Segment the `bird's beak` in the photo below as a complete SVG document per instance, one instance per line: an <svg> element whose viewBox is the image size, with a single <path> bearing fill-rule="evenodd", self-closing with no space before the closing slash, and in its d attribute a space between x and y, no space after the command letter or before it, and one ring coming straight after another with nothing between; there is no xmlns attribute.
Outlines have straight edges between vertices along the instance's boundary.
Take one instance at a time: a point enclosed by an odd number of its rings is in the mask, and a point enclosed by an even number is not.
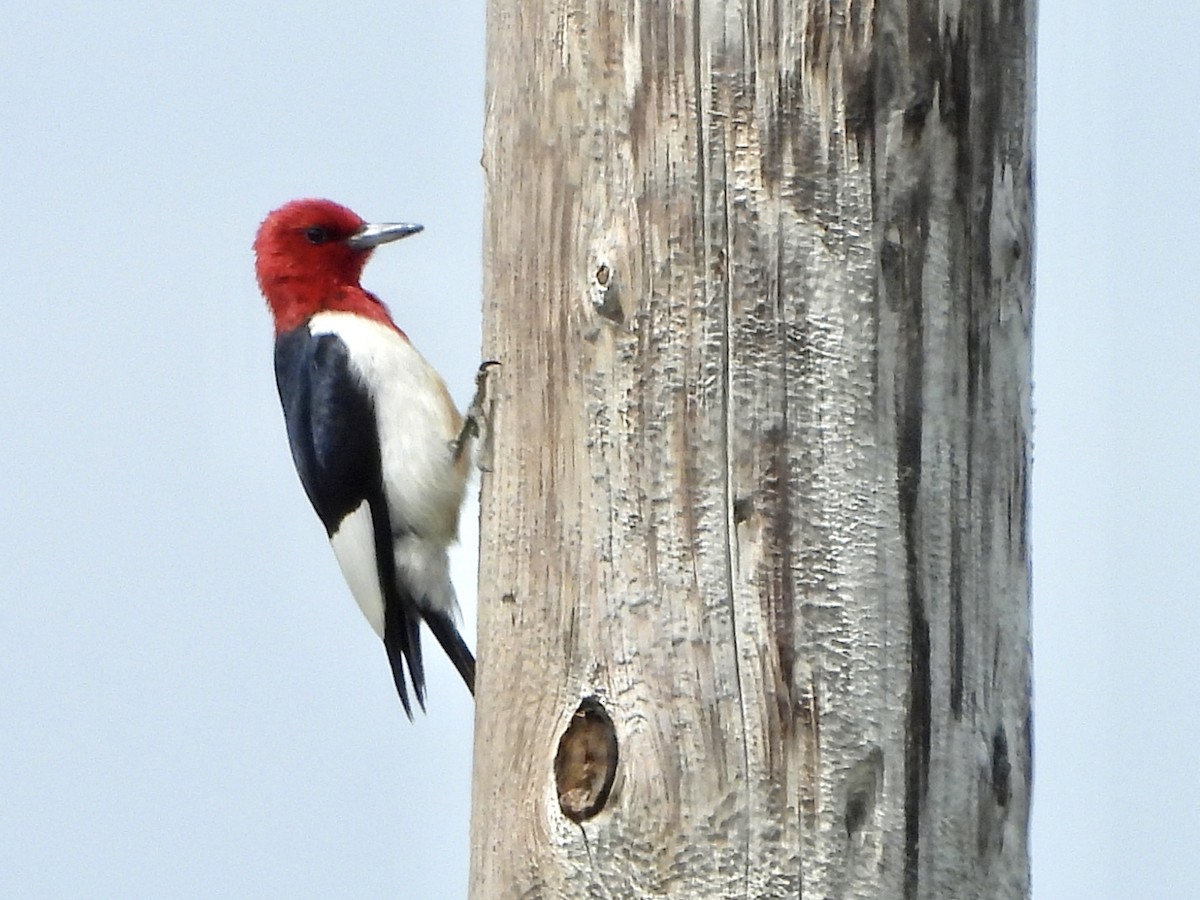
<svg viewBox="0 0 1200 900"><path fill-rule="evenodd" d="M345 240L345 244L356 250L363 250L372 248L381 244L401 239L419 232L423 230L423 226L418 224L393 223L365 224L361 229Z"/></svg>

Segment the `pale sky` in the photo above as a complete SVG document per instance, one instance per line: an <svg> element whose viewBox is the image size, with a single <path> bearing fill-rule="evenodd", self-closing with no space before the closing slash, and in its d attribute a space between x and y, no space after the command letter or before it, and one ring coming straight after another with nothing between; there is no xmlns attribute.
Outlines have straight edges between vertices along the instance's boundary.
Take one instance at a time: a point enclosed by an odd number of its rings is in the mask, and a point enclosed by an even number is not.
<svg viewBox="0 0 1200 900"><path fill-rule="evenodd" d="M264 213L294 196L330 196L372 219L423 222L424 234L378 252L365 277L465 404L478 360L482 214L483 2L445 0L436 4L5 2L0 20L0 205L6 225L0 263L10 341L1 361L0 476L6 513L0 574L0 898L452 898L466 895L472 705L456 674L431 645L429 715L404 719L379 642L356 609L291 466L273 381L270 324L254 283L250 243ZM1189 266L1199 239L1200 6L1043 0L1039 64L1038 230L1035 353L1036 448L1033 489L1035 683L1034 896L1038 898L1192 898L1200 819L1200 780L1193 776L1200 719L1200 605L1187 578L1200 534L1198 295ZM454 570L474 645L474 508Z"/></svg>

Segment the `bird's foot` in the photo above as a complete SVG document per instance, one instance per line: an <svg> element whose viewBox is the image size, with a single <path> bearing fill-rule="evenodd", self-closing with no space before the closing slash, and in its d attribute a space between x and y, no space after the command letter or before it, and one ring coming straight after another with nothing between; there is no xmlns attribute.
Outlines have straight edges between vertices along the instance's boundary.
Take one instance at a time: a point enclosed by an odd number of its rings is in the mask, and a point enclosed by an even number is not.
<svg viewBox="0 0 1200 900"><path fill-rule="evenodd" d="M487 399L487 385L489 370L501 364L495 360L489 360L482 363L477 371L475 378L476 389L472 400L466 411L459 435L451 444L453 459L457 464L471 441L479 436L487 421L485 406Z"/></svg>

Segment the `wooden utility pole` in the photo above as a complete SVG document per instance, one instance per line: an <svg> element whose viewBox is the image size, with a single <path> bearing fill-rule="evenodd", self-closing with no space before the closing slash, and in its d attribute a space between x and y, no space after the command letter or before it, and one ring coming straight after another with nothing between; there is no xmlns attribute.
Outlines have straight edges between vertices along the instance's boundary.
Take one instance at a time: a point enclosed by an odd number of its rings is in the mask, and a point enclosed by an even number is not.
<svg viewBox="0 0 1200 900"><path fill-rule="evenodd" d="M1028 895L1027 826L1031 777L1028 502L1032 251L1033 0L488 0L484 355L503 361L494 379L492 470L483 480L471 887L473 898L1008 898Z"/></svg>

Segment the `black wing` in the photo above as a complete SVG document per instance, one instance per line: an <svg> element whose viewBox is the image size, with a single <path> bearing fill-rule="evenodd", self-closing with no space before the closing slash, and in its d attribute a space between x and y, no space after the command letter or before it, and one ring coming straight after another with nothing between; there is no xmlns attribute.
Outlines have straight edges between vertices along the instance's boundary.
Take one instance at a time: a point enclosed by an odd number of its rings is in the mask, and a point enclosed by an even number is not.
<svg viewBox="0 0 1200 900"><path fill-rule="evenodd" d="M425 684L419 639L419 614L411 596L403 595L396 576L393 550L394 533L382 484L379 441L372 399L351 368L348 348L337 334L312 335L306 324L277 337L275 351L276 377L294 463L305 491L331 539L345 518L367 501L371 513L376 569L384 600L384 640L396 687L407 716L412 717L404 670L408 671L418 703L424 708Z"/></svg>

